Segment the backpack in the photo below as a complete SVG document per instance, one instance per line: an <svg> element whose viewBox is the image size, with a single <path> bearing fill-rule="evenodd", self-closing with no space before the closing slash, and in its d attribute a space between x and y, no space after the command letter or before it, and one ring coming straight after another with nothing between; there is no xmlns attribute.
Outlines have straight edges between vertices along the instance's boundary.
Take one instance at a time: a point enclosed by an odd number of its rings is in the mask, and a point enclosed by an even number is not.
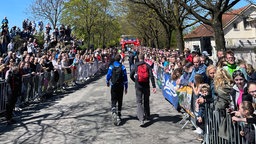
<svg viewBox="0 0 256 144"><path fill-rule="evenodd" d="M111 81L113 85L119 85L123 83L123 77L122 64L119 65L121 66L115 67L113 65L112 74Z"/></svg>
<svg viewBox="0 0 256 144"><path fill-rule="evenodd" d="M138 82L148 82L149 80L149 75L147 65L146 63L143 64L138 66L137 71L137 78Z"/></svg>

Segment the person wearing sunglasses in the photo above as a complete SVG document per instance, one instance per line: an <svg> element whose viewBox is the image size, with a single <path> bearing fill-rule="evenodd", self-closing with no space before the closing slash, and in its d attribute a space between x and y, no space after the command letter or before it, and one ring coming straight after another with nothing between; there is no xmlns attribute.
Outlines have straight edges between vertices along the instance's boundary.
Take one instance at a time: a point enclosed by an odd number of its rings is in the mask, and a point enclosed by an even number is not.
<svg viewBox="0 0 256 144"><path fill-rule="evenodd" d="M242 102L243 101L248 100L246 101L250 101L253 99L248 95L247 94L247 82L245 78L245 76L241 70L237 70L233 72L232 77L234 81L234 85L230 94L231 96L231 100L232 100L231 104L231 108L235 110L238 110L239 106Z"/></svg>
<svg viewBox="0 0 256 144"><path fill-rule="evenodd" d="M242 71L244 75L246 80L248 80L247 75L247 74L244 68L242 68L239 66L237 64L235 60L236 60L234 52L230 50L228 50L227 52L226 50L225 57L226 64L227 65L223 66L223 70L224 68L230 75L231 77L233 73L233 72L237 70L241 70Z"/></svg>

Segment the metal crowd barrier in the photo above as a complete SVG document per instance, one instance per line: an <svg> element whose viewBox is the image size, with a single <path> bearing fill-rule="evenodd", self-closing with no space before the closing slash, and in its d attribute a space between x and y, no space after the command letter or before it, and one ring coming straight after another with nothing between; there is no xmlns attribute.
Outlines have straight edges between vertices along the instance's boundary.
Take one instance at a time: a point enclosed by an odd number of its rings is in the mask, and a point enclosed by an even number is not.
<svg viewBox="0 0 256 144"><path fill-rule="evenodd" d="M7 85L5 81L0 81L0 113L4 112L6 108L7 96Z"/></svg>
<svg viewBox="0 0 256 144"><path fill-rule="evenodd" d="M72 69L70 74L67 70L55 70L58 72L58 76L57 76L55 71L40 73L23 75L22 78L22 92L16 104L17 107L22 107L22 106L34 101L38 99L39 100L46 94L51 93L55 90L58 90L63 88L63 86L67 86L72 82L80 81L84 81L93 76L98 72L103 69L106 69L107 64L100 62L96 61L92 63L80 64L79 64L76 69ZM0 81L0 113L3 113L6 109L7 94L11 92L8 88L8 84L4 81Z"/></svg>
<svg viewBox="0 0 256 144"><path fill-rule="evenodd" d="M256 133L255 134L256 125L254 124L246 124L242 122L232 122L232 117L229 113L225 111L225 112L226 113L215 110L212 109L209 104L207 104L205 114L205 127L204 142L207 144L253 144L251 143L256 144L256 139L255 141ZM248 132L253 134L254 136L254 140L253 142L249 142L244 136L241 136L240 131L242 131L245 129L245 125L248 125L249 129L249 131Z"/></svg>

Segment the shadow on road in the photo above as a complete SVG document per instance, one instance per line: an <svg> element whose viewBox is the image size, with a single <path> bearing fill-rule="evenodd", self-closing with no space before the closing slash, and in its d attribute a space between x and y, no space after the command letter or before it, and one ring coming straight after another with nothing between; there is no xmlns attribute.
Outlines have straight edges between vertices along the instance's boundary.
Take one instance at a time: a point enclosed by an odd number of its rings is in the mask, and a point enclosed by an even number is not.
<svg viewBox="0 0 256 144"><path fill-rule="evenodd" d="M151 115L150 119L147 121L145 123L142 127L147 127L157 122L167 122L178 123L182 118L182 116L181 115L165 116L159 116L158 114L155 114Z"/></svg>
<svg viewBox="0 0 256 144"><path fill-rule="evenodd" d="M39 101L35 101L27 103L22 107L22 111L18 111L14 112L14 118L16 122L16 124L11 125L7 125L3 114L0 115L0 135L2 135L7 132L9 132L19 127L23 127L27 130L28 130L27 125L33 123L31 124L36 124L41 125L41 122L47 120L53 120L55 121L65 117L66 116L70 114L69 112L65 111L64 111L60 108L55 107L59 113L51 118L52 114L48 113L43 115L34 116L32 115L36 113L43 109L45 109L54 106L57 102L58 101L69 94L72 93L77 90L87 87L88 84L91 84L103 77L106 73L107 72L103 72L97 74L87 81L82 83L79 83L75 86L65 89L65 91L57 92L53 94L53 93L42 96ZM75 109L79 109L80 106L73 106L71 107L67 107L69 108L71 112ZM82 106L80 110L83 110L91 104L87 104ZM89 116L95 114L88 114Z"/></svg>
<svg viewBox="0 0 256 144"><path fill-rule="evenodd" d="M127 121L132 120L137 120L139 119L135 116L127 115L129 116L127 116L124 118L122 120L119 126L120 126L124 125Z"/></svg>
<svg viewBox="0 0 256 144"><path fill-rule="evenodd" d="M165 116L160 116L157 114L153 114L151 115L149 120L145 121L145 123L142 127L146 128L147 127L148 127L153 124L159 122L165 122L178 123L182 118L182 116L181 115ZM127 121L133 120L137 120L139 124L139 121L137 117L138 116L127 115L129 116L127 116L124 118L122 120L119 126L121 126L125 124L126 122L127 124Z"/></svg>

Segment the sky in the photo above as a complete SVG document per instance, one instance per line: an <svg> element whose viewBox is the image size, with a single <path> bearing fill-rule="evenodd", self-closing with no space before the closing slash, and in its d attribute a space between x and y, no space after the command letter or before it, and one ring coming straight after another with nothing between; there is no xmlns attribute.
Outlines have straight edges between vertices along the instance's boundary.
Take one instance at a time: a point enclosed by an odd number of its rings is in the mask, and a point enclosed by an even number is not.
<svg viewBox="0 0 256 144"><path fill-rule="evenodd" d="M4 18L6 16L9 22L9 28L14 27L12 26L17 26L21 28L23 20L29 18L29 20L33 20L31 18L31 14L27 13L26 12L26 11L33 2L35 0L1 0L0 16L0 20ZM241 0L238 4L237 3L233 9L239 8L244 6L248 4L248 3L245 2L245 0ZM37 24L39 20L35 20L36 22Z"/></svg>
<svg viewBox="0 0 256 144"><path fill-rule="evenodd" d="M6 16L9 22L9 28L13 27L14 25L20 27L22 27L22 23L24 19L30 18L30 17L27 13L26 15L26 10L27 10L29 6L34 0L1 0L0 17L1 23L2 21L2 19Z"/></svg>

